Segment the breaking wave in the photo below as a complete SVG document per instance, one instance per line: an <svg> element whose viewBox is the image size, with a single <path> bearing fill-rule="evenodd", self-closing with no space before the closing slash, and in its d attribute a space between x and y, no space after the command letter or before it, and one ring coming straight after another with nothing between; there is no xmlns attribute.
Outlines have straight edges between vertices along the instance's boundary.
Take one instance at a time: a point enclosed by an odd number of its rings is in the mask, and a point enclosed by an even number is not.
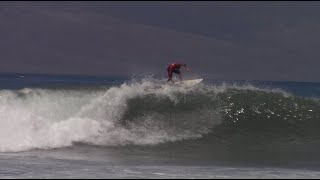
<svg viewBox="0 0 320 180"><path fill-rule="evenodd" d="M46 149L70 146L77 142L95 145L110 146L118 146L131 144L138 145L154 145L162 143L190 140L197 140L210 137L221 137L236 133L241 134L253 134L274 137L310 137L315 138L320 135L317 128L319 124L318 120L320 115L318 100L295 96L278 89L264 89L255 87L251 85L229 85L225 84L219 85L201 84L191 87L166 85L160 88L157 81L143 80L139 82L127 82L120 85L103 88L79 89L51 89L29 88L18 90L0 90L0 152L14 152L40 148Z"/></svg>

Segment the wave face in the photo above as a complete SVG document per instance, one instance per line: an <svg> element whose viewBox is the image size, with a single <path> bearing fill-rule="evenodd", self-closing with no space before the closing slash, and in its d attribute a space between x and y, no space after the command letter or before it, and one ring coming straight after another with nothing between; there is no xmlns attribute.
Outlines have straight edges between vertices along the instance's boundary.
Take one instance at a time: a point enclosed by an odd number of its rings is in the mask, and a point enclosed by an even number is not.
<svg viewBox="0 0 320 180"><path fill-rule="evenodd" d="M154 145L171 142L182 142L189 140L210 143L216 139L222 139L231 135L261 137L260 143L268 143L272 140L294 142L301 138L311 141L319 139L320 134L318 130L320 113L318 100L302 97L294 96L282 90L257 88L251 85L238 86L234 85L215 85L201 84L193 87L173 86L158 87L159 82L144 80L140 82L128 82L120 85L103 88L77 89L53 89L27 88L20 90L0 90L0 152L15 152L39 148L45 149L71 146L75 143L84 143L94 145L110 146L135 145Z"/></svg>

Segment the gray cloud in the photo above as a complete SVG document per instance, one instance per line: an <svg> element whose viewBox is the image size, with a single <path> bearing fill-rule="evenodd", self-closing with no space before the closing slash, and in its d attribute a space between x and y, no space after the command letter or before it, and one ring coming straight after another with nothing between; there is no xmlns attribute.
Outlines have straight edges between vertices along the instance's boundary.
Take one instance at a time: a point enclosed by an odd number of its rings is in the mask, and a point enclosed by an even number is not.
<svg viewBox="0 0 320 180"><path fill-rule="evenodd" d="M44 73L97 74L126 74L146 72L154 72L166 76L165 71L166 63L178 58L189 64L193 73L202 74L217 78L226 79L313 81L320 81L318 68L320 64L319 57L319 33L320 4L315 2L171 2L103 2L0 2L0 71Z"/></svg>

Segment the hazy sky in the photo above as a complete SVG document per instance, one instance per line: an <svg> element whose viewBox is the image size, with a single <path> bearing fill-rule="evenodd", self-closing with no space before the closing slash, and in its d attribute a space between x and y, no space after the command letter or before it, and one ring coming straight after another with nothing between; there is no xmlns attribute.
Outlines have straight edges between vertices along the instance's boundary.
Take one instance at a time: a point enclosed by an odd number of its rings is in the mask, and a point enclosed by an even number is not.
<svg viewBox="0 0 320 180"><path fill-rule="evenodd" d="M166 76L166 64L175 61L187 63L191 70L190 74L220 79L269 80L307 81L320 82L320 2L312 1L257 2L191 1L128 2L88 1L52 2L0 1L0 72L13 72L105 75L116 74L127 75L141 73L154 73Z"/></svg>

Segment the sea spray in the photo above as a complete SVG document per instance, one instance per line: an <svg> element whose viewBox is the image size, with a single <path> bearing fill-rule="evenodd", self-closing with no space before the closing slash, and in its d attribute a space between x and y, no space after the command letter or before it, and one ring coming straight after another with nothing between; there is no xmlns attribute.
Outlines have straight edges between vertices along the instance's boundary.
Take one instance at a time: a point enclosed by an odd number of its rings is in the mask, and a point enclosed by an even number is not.
<svg viewBox="0 0 320 180"><path fill-rule="evenodd" d="M144 80L127 82L120 85L111 86L105 89L100 88L88 90L49 89L31 88L19 90L0 90L0 152L23 151L38 148L44 149L71 146L76 142L106 146L118 146L131 144L140 145L155 145L161 143L189 140L196 140L208 135L232 133L237 133L239 129L246 130L253 132L256 126L259 130L263 127L265 131L274 132L273 126L280 126L284 129L291 129L295 127L306 127L311 128L318 124L315 120L319 117L318 102L311 99L296 97L287 92L277 89L262 89L249 84L244 86L225 84L219 85L201 84L192 87L172 86L159 87L159 81L153 80ZM274 125L266 124L273 121Z"/></svg>

